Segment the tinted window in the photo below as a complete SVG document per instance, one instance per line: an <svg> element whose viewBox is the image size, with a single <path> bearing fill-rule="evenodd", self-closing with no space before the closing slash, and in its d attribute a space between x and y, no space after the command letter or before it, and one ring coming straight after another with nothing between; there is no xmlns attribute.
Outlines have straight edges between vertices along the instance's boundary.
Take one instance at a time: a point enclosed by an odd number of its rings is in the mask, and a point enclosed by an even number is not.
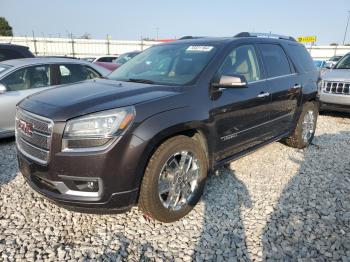
<svg viewBox="0 0 350 262"><path fill-rule="evenodd" d="M247 81L248 82L256 81L260 79L260 71L256 54L254 47L251 45L244 45L233 49L227 57L222 65L219 70L219 75L226 75L230 76L235 75L244 75Z"/></svg>
<svg viewBox="0 0 350 262"><path fill-rule="evenodd" d="M3 61L12 59L23 58L23 56L19 53L13 50L5 49L0 49L0 61Z"/></svg>
<svg viewBox="0 0 350 262"><path fill-rule="evenodd" d="M58 76L59 80L59 84L65 84L77 82L82 81L88 79L89 74L88 73L87 69L82 65L78 64L61 64L63 65L59 65L59 72Z"/></svg>
<svg viewBox="0 0 350 262"><path fill-rule="evenodd" d="M102 57L97 60L99 62L111 62L117 58L115 57Z"/></svg>
<svg viewBox="0 0 350 262"><path fill-rule="evenodd" d="M315 63L312 59L309 53L306 49L305 47L298 45L289 45L289 48L293 61L298 64L301 69L306 72L315 70ZM318 61L320 62L320 66L322 65L322 61Z"/></svg>
<svg viewBox="0 0 350 262"><path fill-rule="evenodd" d="M8 91L16 91L44 87L50 85L50 67L47 65L42 65L38 66L35 66L19 69L3 79L1 83L5 85Z"/></svg>
<svg viewBox="0 0 350 262"><path fill-rule="evenodd" d="M291 74L291 71L288 59L284 51L279 45L273 44L260 44L260 49L262 54L268 77L274 77L286 75Z"/></svg>

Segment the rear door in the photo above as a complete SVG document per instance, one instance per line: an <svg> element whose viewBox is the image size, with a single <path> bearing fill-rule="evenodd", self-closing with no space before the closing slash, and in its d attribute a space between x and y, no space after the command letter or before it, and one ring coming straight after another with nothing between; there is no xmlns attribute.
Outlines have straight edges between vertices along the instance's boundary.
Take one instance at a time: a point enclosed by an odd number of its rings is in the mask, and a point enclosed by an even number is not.
<svg viewBox="0 0 350 262"><path fill-rule="evenodd" d="M264 79L261 64L254 45L248 44L244 44L239 46L234 47L227 56L218 71L218 76L225 75L244 75L248 83L246 87L238 88L226 88L219 90L219 94L215 101L215 108L213 111L215 121L216 137L217 140L215 160L217 161L234 155L263 142L268 139L269 128L267 124L270 118L270 110L271 98L268 88Z"/></svg>
<svg viewBox="0 0 350 262"><path fill-rule="evenodd" d="M44 90L51 86L51 72L50 65L36 65L19 69L5 76L0 81L7 89L5 93L0 95L0 132L2 133L13 132L14 130L16 104L26 97L37 92Z"/></svg>
<svg viewBox="0 0 350 262"><path fill-rule="evenodd" d="M296 72L289 58L281 45L272 43L258 44L266 71L267 77L266 82L269 87L272 97L271 112L271 128L273 136L278 136L290 130L292 126L295 114L298 107L298 102L301 97L301 88L302 88L300 76Z"/></svg>

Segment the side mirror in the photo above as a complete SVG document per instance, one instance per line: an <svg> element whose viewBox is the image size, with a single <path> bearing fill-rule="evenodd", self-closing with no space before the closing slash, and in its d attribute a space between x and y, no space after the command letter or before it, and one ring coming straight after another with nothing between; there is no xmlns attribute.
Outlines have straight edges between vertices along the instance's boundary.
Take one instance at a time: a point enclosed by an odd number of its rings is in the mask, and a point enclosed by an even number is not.
<svg viewBox="0 0 350 262"><path fill-rule="evenodd" d="M4 85L0 83L0 94L4 94L7 90L5 86Z"/></svg>
<svg viewBox="0 0 350 262"><path fill-rule="evenodd" d="M242 75L236 75L232 76L222 75L220 78L219 83L214 83L215 88L216 87L229 88L238 88L247 87L247 83L246 78Z"/></svg>

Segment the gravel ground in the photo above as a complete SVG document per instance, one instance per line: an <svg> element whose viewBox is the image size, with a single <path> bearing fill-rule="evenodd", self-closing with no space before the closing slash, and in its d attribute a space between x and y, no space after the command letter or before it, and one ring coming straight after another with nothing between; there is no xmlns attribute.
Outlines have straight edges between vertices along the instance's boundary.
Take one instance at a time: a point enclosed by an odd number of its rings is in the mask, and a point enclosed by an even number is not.
<svg viewBox="0 0 350 262"><path fill-rule="evenodd" d="M305 261L350 260L350 116L320 116L314 145L305 150L298 150L286 147L280 143L274 143L252 154L232 163L229 168L222 168L217 176L211 177L208 181L205 194L201 201L187 217L173 224L164 224L145 220L135 207L127 214L102 216L74 213L58 207L45 200L29 188L18 173L13 140L4 140L0 142L0 260L48 260L55 261L60 260L173 261L209 260L222 261L260 261L264 260Z"/></svg>

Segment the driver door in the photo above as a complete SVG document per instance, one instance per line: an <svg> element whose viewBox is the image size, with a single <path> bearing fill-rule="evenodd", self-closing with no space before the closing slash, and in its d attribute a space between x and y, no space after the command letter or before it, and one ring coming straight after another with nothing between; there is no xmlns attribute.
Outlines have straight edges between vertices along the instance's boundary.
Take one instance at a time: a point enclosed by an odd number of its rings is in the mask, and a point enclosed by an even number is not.
<svg viewBox="0 0 350 262"><path fill-rule="evenodd" d="M35 93L46 89L52 85L51 78L51 69L50 65L36 65L19 69L7 75L2 79L0 81L6 88L6 92L0 95L0 134L10 134L14 132L15 124L15 116L16 106L21 100L30 95Z"/></svg>
<svg viewBox="0 0 350 262"><path fill-rule="evenodd" d="M218 76L240 75L245 77L247 85L243 87L232 87L219 89L220 94L215 101L215 108L213 112L217 139L215 160L218 161L232 156L264 142L270 138L268 124L270 117L271 96L269 88L263 75L263 68L257 52L255 46L250 44L247 44L234 47L225 59L218 72Z"/></svg>

